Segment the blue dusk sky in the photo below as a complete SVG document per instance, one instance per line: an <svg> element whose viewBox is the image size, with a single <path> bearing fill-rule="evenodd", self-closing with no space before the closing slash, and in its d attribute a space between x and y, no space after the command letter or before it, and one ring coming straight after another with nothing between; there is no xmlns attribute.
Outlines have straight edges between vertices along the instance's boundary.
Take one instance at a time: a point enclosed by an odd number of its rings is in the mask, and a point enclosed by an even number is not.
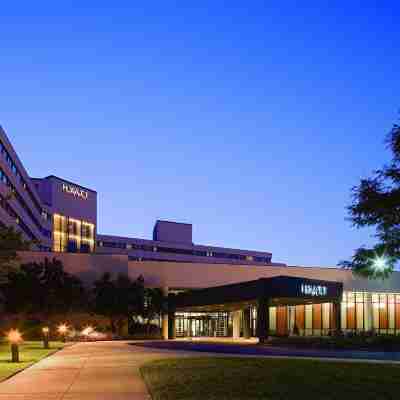
<svg viewBox="0 0 400 400"><path fill-rule="evenodd" d="M98 229L100 233L149 238L156 218L194 223L194 243L271 251L274 261L307 266L334 266L340 260L350 257L356 246L372 244L371 231L353 229L345 217L351 187L389 160L390 154L384 146L384 137L399 117L400 101L399 2L338 2L330 7L318 2L199 2L197 6L187 5L194 2L46 2L22 2L2 3L0 19L0 123L6 131L30 174L36 177L54 174L97 190L99 205Z"/></svg>

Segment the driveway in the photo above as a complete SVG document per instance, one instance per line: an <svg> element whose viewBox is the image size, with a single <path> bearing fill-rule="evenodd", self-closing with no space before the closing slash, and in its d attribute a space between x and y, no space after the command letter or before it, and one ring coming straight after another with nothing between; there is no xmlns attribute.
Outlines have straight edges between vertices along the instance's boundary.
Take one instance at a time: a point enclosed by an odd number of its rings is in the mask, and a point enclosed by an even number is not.
<svg viewBox="0 0 400 400"><path fill-rule="evenodd" d="M214 356L222 356L226 355L233 356L247 356L260 357L309 358L330 361L368 362L379 363L400 363L400 352L371 351L353 350L334 350L310 349L277 347L268 345L262 346L257 345L250 341L230 341L210 340L206 341L198 340L176 340L174 341L161 341L137 343L136 345L151 349L168 350L177 357L180 357L180 351L186 354L203 353L211 354Z"/></svg>
<svg viewBox="0 0 400 400"><path fill-rule="evenodd" d="M93 343L78 343L72 346L68 347L45 359L0 384L0 400L103 400L137 400L150 399L147 389L140 375L139 370L140 365L148 361L176 355L172 352L156 349L150 349L130 345L126 342L95 342Z"/></svg>

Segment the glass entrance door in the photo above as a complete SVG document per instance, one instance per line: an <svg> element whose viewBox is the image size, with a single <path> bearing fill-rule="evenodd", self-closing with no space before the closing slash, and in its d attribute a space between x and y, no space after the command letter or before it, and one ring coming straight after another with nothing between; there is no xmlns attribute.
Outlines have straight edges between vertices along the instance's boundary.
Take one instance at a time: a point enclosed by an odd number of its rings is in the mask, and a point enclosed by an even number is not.
<svg viewBox="0 0 400 400"><path fill-rule="evenodd" d="M177 337L221 337L228 336L228 313L177 313L175 322Z"/></svg>

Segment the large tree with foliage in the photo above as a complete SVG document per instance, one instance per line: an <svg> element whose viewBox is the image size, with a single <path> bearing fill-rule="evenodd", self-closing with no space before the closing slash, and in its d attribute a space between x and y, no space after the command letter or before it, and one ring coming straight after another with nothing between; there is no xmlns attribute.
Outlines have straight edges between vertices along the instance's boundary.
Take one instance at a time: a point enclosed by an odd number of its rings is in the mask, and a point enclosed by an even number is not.
<svg viewBox="0 0 400 400"><path fill-rule="evenodd" d="M21 265L20 269L9 272L7 281L2 287L5 299L5 308L7 312L14 313L41 314L44 318L48 318L54 315L81 309L85 307L85 290L81 281L75 276L64 271L62 262L56 259L50 260L46 258L43 262L38 263L34 262Z"/></svg>
<svg viewBox="0 0 400 400"><path fill-rule="evenodd" d="M93 310L98 314L109 318L112 332L121 334L123 325L134 316L142 313L144 298L144 285L143 278L139 277L136 281L132 281L127 275L120 274L113 280L111 273L104 273L101 278L94 283L93 294Z"/></svg>
<svg viewBox="0 0 400 400"><path fill-rule="evenodd" d="M22 233L17 231L12 227L8 227L0 223L0 284L5 283L9 273L17 269L19 265L18 255L18 251L25 251L30 249L31 242L24 240Z"/></svg>
<svg viewBox="0 0 400 400"><path fill-rule="evenodd" d="M394 125L386 140L392 154L391 162L375 172L372 177L361 180L360 184L352 189L353 197L353 202L348 208L351 221L356 228L369 227L375 227L376 231L377 244L371 248L362 247L356 250L351 261L340 262L342 266L352 269L356 274L370 278L387 278L393 270L396 263L400 258L400 125Z"/></svg>

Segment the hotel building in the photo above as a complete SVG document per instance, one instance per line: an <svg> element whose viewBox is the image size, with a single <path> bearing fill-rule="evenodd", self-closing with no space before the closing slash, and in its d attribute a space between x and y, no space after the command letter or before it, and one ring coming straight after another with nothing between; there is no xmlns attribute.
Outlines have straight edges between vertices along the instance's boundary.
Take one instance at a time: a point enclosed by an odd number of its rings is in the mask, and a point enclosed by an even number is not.
<svg viewBox="0 0 400 400"><path fill-rule="evenodd" d="M194 244L192 236L192 225L160 220L155 223L152 239L128 238L97 233L97 192L85 186L51 175L44 178L30 177L4 131L0 126L0 223L18 229L32 244L32 250L20 254L24 262L56 257L63 262L65 269L89 283L105 272L124 273L134 279L142 274L148 287L161 287L168 298L168 313L162 317L163 337L168 338L191 336L209 336L258 337L262 340L268 335L326 335L338 330L345 332L373 331L379 334L400 334L400 272L394 272L388 280L368 280L353 276L351 271L335 268L291 266L273 261L271 252L246 250Z"/></svg>

